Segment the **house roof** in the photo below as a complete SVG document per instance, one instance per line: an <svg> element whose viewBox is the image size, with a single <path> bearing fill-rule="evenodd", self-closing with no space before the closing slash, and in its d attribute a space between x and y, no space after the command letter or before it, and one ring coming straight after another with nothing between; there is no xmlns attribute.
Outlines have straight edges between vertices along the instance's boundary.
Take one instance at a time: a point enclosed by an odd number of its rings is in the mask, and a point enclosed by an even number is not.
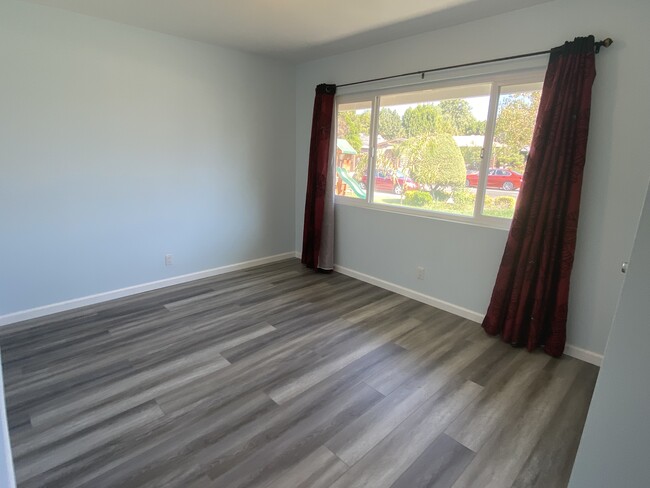
<svg viewBox="0 0 650 488"><path fill-rule="evenodd" d="M484 135L464 135L462 136L453 136L454 140L458 147L477 147L481 148L484 147ZM493 143L493 147L503 147L503 145L495 141Z"/></svg>
<svg viewBox="0 0 650 488"><path fill-rule="evenodd" d="M393 147L382 135L378 134L377 137L377 148L390 149ZM362 149L364 152L368 150L369 147L370 137L368 134L361 134L360 136L362 143Z"/></svg>

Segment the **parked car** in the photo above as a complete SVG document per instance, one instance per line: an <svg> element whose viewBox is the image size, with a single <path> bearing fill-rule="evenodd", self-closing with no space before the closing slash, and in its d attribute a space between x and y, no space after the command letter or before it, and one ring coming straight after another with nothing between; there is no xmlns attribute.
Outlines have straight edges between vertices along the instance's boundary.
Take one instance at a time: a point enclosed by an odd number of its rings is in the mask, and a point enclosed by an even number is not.
<svg viewBox="0 0 650 488"><path fill-rule="evenodd" d="M405 191L415 190L419 187L413 180L405 175L401 172L397 171L390 173L383 171L377 171L375 174L375 191L382 192L392 192L400 196ZM363 190L366 190L367 184L367 175L364 175L360 184Z"/></svg>
<svg viewBox="0 0 650 488"><path fill-rule="evenodd" d="M509 191L521 188L521 184L523 175L512 170L500 168L491 168L488 170L487 185L488 188L498 188ZM472 187L478 187L479 174L480 173L473 171L467 173L465 186Z"/></svg>

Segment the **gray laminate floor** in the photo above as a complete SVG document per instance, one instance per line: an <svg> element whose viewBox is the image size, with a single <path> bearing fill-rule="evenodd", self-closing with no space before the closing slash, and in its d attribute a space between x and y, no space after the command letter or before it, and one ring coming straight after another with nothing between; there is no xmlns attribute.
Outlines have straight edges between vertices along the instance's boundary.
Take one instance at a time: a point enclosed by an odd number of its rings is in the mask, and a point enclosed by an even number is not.
<svg viewBox="0 0 650 488"><path fill-rule="evenodd" d="M556 488L566 486L597 374L596 367L571 358L555 359L518 350L485 335L475 323L336 273L319 275L302 269L297 260L289 260L10 326L0 330L12 446L19 487L131 487L306 488L533 487Z"/></svg>

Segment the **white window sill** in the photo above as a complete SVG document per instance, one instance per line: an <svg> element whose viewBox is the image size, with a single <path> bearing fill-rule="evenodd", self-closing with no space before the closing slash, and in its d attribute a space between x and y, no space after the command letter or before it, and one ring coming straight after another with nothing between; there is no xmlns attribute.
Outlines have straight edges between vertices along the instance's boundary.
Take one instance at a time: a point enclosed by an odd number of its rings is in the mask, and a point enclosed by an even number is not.
<svg viewBox="0 0 650 488"><path fill-rule="evenodd" d="M475 217L422 210L416 208L406 207L400 207L395 205L375 203L368 203L367 201L351 197L335 195L335 205L339 205L363 208L369 210L396 214L400 214L414 217L475 226L500 230L509 231L512 220L486 216Z"/></svg>

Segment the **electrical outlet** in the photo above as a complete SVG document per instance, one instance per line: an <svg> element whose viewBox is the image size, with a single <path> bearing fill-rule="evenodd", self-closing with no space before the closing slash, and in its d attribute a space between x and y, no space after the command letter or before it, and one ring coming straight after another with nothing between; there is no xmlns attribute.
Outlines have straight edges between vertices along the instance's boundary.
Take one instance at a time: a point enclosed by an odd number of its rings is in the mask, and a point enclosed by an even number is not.
<svg viewBox="0 0 650 488"><path fill-rule="evenodd" d="M420 266L416 268L417 274L417 279L420 280L424 280L425 278L425 268L421 266Z"/></svg>
<svg viewBox="0 0 650 488"><path fill-rule="evenodd" d="M164 257L165 266L172 266L173 264L173 258L172 254L166 254Z"/></svg>

